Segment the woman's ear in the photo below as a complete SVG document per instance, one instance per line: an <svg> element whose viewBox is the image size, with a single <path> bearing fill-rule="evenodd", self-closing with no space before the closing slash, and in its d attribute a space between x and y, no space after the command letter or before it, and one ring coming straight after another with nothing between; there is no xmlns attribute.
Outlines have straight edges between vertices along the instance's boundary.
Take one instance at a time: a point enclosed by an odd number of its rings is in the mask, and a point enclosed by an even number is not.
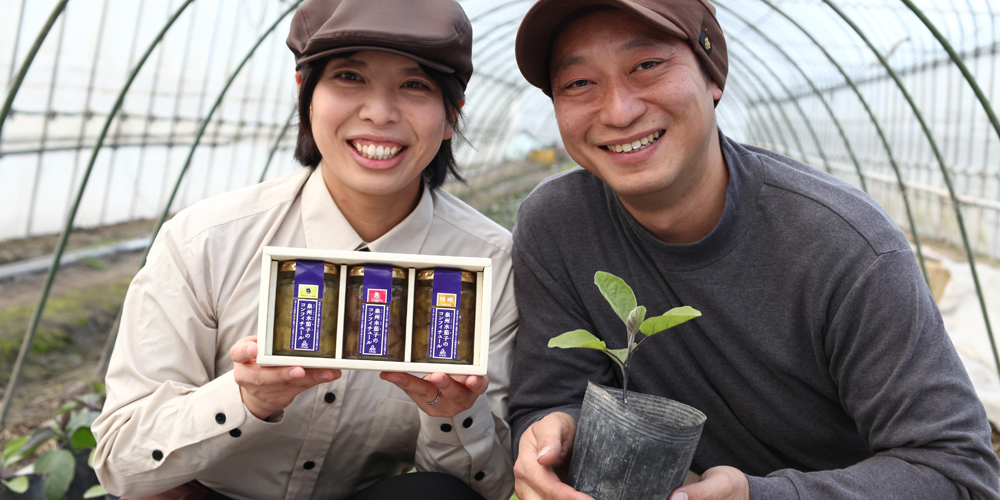
<svg viewBox="0 0 1000 500"><path fill-rule="evenodd" d="M448 118L444 135L443 139L447 140L452 138L454 134L454 125L457 121L458 117L458 112L464 106L465 102L464 96L458 103L457 109L452 110L451 114Z"/></svg>
<svg viewBox="0 0 1000 500"><path fill-rule="evenodd" d="M296 71L295 74L295 78L297 86L301 86L302 80L302 75L301 71Z"/></svg>

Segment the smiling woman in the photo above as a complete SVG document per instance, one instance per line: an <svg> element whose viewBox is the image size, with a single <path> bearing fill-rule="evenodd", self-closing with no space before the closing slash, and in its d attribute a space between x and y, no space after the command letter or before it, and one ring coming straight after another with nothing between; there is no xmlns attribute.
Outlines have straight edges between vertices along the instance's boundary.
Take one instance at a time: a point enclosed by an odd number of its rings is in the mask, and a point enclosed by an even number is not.
<svg viewBox="0 0 1000 500"><path fill-rule="evenodd" d="M308 0L297 11L287 42L297 63L299 133L295 158L306 168L285 177L201 202L177 214L157 235L146 265L133 280L123 310L120 330L106 378L109 398L93 428L98 441L94 464L102 483L111 493L128 497L182 498L186 493L221 498L426 498L508 499L514 487L506 403L511 351L519 317L513 300L510 233L439 187L450 176L459 178L451 147L471 72L471 24L455 0ZM493 271L488 377L433 373L420 378L404 373L257 366L256 328L262 251L267 246L491 258ZM192 424L181 429L175 425L179 417Z"/></svg>

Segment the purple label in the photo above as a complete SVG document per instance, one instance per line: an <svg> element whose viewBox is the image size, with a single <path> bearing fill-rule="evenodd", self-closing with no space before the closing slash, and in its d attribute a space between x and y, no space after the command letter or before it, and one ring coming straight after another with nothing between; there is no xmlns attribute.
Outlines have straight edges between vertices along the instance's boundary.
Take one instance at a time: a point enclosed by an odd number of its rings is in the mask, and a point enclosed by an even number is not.
<svg viewBox="0 0 1000 500"><path fill-rule="evenodd" d="M322 303L324 280L324 262L306 261L297 261L294 281L290 343L290 350L319 351L322 313Z"/></svg>
<svg viewBox="0 0 1000 500"><path fill-rule="evenodd" d="M372 356L386 356L388 345L387 339L390 315L390 306L392 299L392 269L388 267L374 266L365 266L362 290L362 299L359 332L358 354Z"/></svg>
<svg viewBox="0 0 1000 500"><path fill-rule="evenodd" d="M432 301L430 325L430 340L428 350L429 357L436 359L449 359L453 360L457 358L457 344L459 329L462 277L462 270L435 269L432 291Z"/></svg>

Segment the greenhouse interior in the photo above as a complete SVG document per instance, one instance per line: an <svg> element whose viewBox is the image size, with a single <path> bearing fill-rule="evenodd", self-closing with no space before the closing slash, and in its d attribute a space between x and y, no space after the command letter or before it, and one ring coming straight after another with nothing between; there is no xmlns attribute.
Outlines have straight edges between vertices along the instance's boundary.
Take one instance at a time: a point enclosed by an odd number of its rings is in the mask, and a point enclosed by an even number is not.
<svg viewBox="0 0 1000 500"><path fill-rule="evenodd" d="M286 43L292 17L302 0L0 0L0 79L5 85L0 131L0 446L29 435L74 407L99 412L101 384L115 340L125 292L162 224L181 210L207 198L288 175L303 168L293 157L298 131L296 68ZM729 76L715 115L721 131L735 141L767 148L841 178L871 196L905 232L953 342L993 425L1000 428L1000 357L995 332L1000 324L1000 127L995 104L1000 98L1000 3L993 0L712 0L728 44ZM577 166L564 149L551 99L522 78L513 50L519 24L534 0L459 0L473 27L473 75L467 86L455 156L464 182L448 182L443 188L511 231L519 204L542 179ZM5 462L3 479L17 471Z"/></svg>

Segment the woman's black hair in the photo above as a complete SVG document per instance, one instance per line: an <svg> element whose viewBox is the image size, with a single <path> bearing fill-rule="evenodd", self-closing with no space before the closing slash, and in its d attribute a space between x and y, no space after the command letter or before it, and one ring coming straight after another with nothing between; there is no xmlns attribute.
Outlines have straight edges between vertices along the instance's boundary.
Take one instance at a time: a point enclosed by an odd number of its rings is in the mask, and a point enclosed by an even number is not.
<svg viewBox="0 0 1000 500"><path fill-rule="evenodd" d="M321 78L328 61L335 57L346 57L351 54L339 54L332 57L306 63L299 69L301 76L298 100L298 137L294 155L295 159L304 166L315 167L321 162L321 155L315 142L311 127L310 106L315 88ZM453 138L464 139L459 125L462 117L460 102L464 97L464 91L461 81L456 75L444 73L421 64L421 68L436 84L441 89L444 105L445 116L454 130ZM424 182L430 190L437 189L447 180L449 175L459 181L465 182L458 171L452 148L452 139L445 139L442 143L437 153L423 171Z"/></svg>

